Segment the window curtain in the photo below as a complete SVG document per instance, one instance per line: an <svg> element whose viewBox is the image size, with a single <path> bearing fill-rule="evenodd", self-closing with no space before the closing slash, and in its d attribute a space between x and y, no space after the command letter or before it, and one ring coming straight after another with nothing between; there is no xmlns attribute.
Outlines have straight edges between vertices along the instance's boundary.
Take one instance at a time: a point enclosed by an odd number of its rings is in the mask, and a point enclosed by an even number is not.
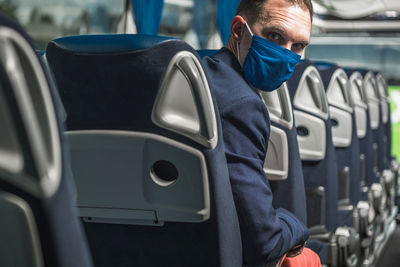
<svg viewBox="0 0 400 267"><path fill-rule="evenodd" d="M193 17L193 23L194 29L197 35L199 43L199 49L206 49L208 41L210 36L211 30L211 21L210 16L212 13L212 0L194 0Z"/></svg>
<svg viewBox="0 0 400 267"><path fill-rule="evenodd" d="M219 30L221 37L222 40L225 45L228 40L230 35L230 27L232 20L235 16L236 10L240 2L240 0L217 0L217 26Z"/></svg>
<svg viewBox="0 0 400 267"><path fill-rule="evenodd" d="M158 33L160 25L162 12L163 8L164 0L132 0L133 8L134 9L135 21L138 33L145 34L155 35Z"/></svg>

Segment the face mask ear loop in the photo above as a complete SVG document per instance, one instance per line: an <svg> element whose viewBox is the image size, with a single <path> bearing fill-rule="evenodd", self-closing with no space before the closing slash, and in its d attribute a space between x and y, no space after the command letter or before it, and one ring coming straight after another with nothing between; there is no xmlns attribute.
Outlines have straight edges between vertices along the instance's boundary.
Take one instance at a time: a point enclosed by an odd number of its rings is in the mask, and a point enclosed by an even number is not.
<svg viewBox="0 0 400 267"><path fill-rule="evenodd" d="M237 44L237 58L241 66L243 67L240 59L240 49L239 42L235 43ZM246 21L245 20L245 24L251 36L253 36L253 33L250 28Z"/></svg>
<svg viewBox="0 0 400 267"><path fill-rule="evenodd" d="M253 37L254 34L253 33L246 21L245 20L245 24L248 30L252 37Z"/></svg>
<svg viewBox="0 0 400 267"><path fill-rule="evenodd" d="M239 42L236 43L237 49L237 58L239 62L239 63L242 67L242 65L240 61L240 51Z"/></svg>

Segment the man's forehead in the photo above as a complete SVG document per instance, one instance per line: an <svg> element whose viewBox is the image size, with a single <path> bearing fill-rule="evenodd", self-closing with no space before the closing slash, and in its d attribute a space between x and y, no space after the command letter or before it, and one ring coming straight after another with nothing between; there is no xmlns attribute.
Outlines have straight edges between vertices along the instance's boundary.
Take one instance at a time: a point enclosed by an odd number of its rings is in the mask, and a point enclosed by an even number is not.
<svg viewBox="0 0 400 267"><path fill-rule="evenodd" d="M310 12L307 8L306 6L301 5L300 6L298 2L285 0L268 0L263 4L260 11L259 10L258 19L264 22L268 22L272 19L278 14L284 12L286 12L291 9L291 10L295 9L304 11L304 13L308 13L311 23L311 16Z"/></svg>
<svg viewBox="0 0 400 267"><path fill-rule="evenodd" d="M311 29L311 19L310 14L307 8L299 6L300 5L290 3L284 0L283 1L273 0L269 0L263 7L260 14L258 22L265 28L278 30L280 32L286 34L290 32L293 37L297 37L294 39L305 39L301 41L309 40Z"/></svg>

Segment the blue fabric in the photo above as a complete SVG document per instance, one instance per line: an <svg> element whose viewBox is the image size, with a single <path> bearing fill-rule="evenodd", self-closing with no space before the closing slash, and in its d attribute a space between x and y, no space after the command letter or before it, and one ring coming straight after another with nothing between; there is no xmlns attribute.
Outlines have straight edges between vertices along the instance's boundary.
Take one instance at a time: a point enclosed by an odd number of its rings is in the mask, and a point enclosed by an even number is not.
<svg viewBox="0 0 400 267"><path fill-rule="evenodd" d="M374 171L374 161L373 142L374 144L372 130L370 126L370 119L369 112L367 112L367 129L366 134L364 138L360 139L360 152L365 155L365 183L368 187L372 185L372 183L376 182L377 178Z"/></svg>
<svg viewBox="0 0 400 267"><path fill-rule="evenodd" d="M54 195L48 198L38 198L11 184L1 179L0 180L0 190L14 194L25 200L29 205L32 210L36 225L38 229L40 244L44 259L44 266L77 267L91 267L92 263L88 251L87 244L82 232L82 227L78 221L72 194L73 190L71 183L71 177L68 171L69 162L68 153L66 153L67 144L62 133L64 129L59 116L57 103L55 100L56 89L49 76L51 74L44 70L49 86L50 92L56 112L57 124L61 146L62 167L60 184ZM31 46L33 54L35 52L34 47L31 40L21 26L16 24L8 18L0 14L0 26L14 29L26 39ZM25 152L30 150L27 140L20 140L22 148ZM26 157L24 164L26 167L31 166L32 157ZM21 139L29 134L24 131L23 127L19 127ZM14 124L21 119L15 119Z"/></svg>
<svg viewBox="0 0 400 267"><path fill-rule="evenodd" d="M166 41L174 40L174 38L162 36L157 36L141 34L136 35L136 34L127 35L123 34L110 34L108 35L83 35L63 37L53 40L53 44L57 45L60 49L74 53L109 54L125 53L149 48ZM92 46L95 42L96 46Z"/></svg>
<svg viewBox="0 0 400 267"><path fill-rule="evenodd" d="M230 29L231 23L236 13L236 10L240 2L240 0L218 0L217 3L217 26L223 43L225 44L228 40L231 34Z"/></svg>
<svg viewBox="0 0 400 267"><path fill-rule="evenodd" d="M258 36L254 34L247 55L243 64L243 70L246 80L253 86L263 91L272 91L276 89L292 75L295 66L299 61L301 57L295 53L272 42L264 38Z"/></svg>
<svg viewBox="0 0 400 267"><path fill-rule="evenodd" d="M132 1L135 18L135 22L137 30L139 34L146 34L155 35L158 33L160 25L162 12L164 3L164 0L130 0Z"/></svg>
<svg viewBox="0 0 400 267"><path fill-rule="evenodd" d="M203 49L201 50L197 50L198 53L201 58L206 57L204 56L208 56L210 57L217 53L218 51L219 50Z"/></svg>
<svg viewBox="0 0 400 267"><path fill-rule="evenodd" d="M325 207L325 224L328 231L333 232L337 226L337 216L338 208L337 204L338 200L338 185L337 164L335 150L332 141L331 124L330 120L325 121L326 134L326 153L324 159L319 161L302 161L303 171L306 189L309 188L316 188L320 186L324 187L326 196ZM287 82L290 96L293 104L295 94L298 89L299 82L304 72L309 66L313 66L313 63L307 60L303 60L298 64L296 66L293 75ZM322 215L317 211L314 216L319 217ZM311 114L304 110L300 111ZM307 220L311 221L309 217Z"/></svg>
<svg viewBox="0 0 400 267"><path fill-rule="evenodd" d="M45 51L43 50L36 49L35 52L36 50L36 54L40 57L42 57L45 53Z"/></svg>
<svg viewBox="0 0 400 267"><path fill-rule="evenodd" d="M223 147L219 118L217 109L218 137L219 142L214 150L207 149L193 141L176 133L159 127L152 122L151 117L153 106L160 84L170 60L180 51L188 51L196 55L196 51L182 41L174 40L160 43L150 48L122 53L111 53L99 54L97 46L103 46L96 38L86 45L93 48L94 53L65 50L54 41L49 44L46 52L48 61L57 79L61 96L68 114L67 123L68 130L108 129L149 132L173 139L200 150L206 160L209 177L211 212L210 219L202 223L166 223L161 227L130 225L96 224L84 224L96 267L108 266L211 266L238 267L242 265L242 252L239 226L233 199ZM129 35L120 37L130 39Z"/></svg>
<svg viewBox="0 0 400 267"><path fill-rule="evenodd" d="M212 88L215 94L221 118L225 151L233 194L239 219L243 246L244 263L249 265L264 264L281 256L295 245L303 243L308 237L308 231L304 224L291 213L283 209L274 209L272 205L272 192L267 178L263 168L269 138L270 124L268 112L257 90L249 85L245 80L239 63L233 54L223 47L215 56L203 58L203 62L209 74Z"/></svg>
<svg viewBox="0 0 400 267"><path fill-rule="evenodd" d="M316 67L317 65L318 70L326 70L331 69L337 67L339 67L334 63L322 61L313 61L313 63Z"/></svg>

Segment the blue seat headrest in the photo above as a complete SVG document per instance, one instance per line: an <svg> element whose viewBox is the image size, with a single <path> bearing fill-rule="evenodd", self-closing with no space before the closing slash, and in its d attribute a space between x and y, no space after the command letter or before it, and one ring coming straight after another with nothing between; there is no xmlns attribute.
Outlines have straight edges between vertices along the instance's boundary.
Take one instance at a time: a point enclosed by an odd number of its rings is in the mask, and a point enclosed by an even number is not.
<svg viewBox="0 0 400 267"><path fill-rule="evenodd" d="M210 49L204 49L202 50L197 50L198 53L201 58L206 57L204 56L208 56L210 57L217 53L218 50Z"/></svg>
<svg viewBox="0 0 400 267"><path fill-rule="evenodd" d="M123 53L145 49L152 47L166 41L173 40L176 40L170 37L139 34L110 34L108 35L83 35L63 37L53 40L52 43L62 49L75 53L84 54L82 53L98 54L113 53L111 54L119 53Z"/></svg>
<svg viewBox="0 0 400 267"><path fill-rule="evenodd" d="M316 66L318 69L319 70L324 70L332 68L339 66L338 65L332 62L320 61L313 61L313 62Z"/></svg>
<svg viewBox="0 0 400 267"><path fill-rule="evenodd" d="M45 55L45 51L43 50L36 49L35 51L38 57L41 57Z"/></svg>

